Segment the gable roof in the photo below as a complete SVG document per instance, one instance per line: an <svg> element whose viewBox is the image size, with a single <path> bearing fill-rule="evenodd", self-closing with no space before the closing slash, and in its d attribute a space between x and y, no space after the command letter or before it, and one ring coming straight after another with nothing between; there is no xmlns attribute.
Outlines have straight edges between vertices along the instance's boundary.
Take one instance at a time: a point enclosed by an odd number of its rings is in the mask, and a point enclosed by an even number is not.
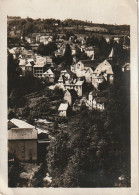
<svg viewBox="0 0 139 195"><path fill-rule="evenodd" d="M14 118L9 121L11 122L16 126L19 128L34 128L34 126L22 120L21 120Z"/></svg>
<svg viewBox="0 0 139 195"><path fill-rule="evenodd" d="M68 104L66 103L61 103L58 109L59 111L63 110L66 111L68 107Z"/></svg>
<svg viewBox="0 0 139 195"><path fill-rule="evenodd" d="M54 74L51 69L49 69L43 74L49 74L53 75Z"/></svg>
<svg viewBox="0 0 139 195"><path fill-rule="evenodd" d="M29 62L30 63L26 64L26 67L32 67L31 63Z"/></svg>
<svg viewBox="0 0 139 195"><path fill-rule="evenodd" d="M114 50L113 47L109 55L109 58L112 58L114 55Z"/></svg>
<svg viewBox="0 0 139 195"><path fill-rule="evenodd" d="M110 63L106 60L105 60L99 64L96 68L94 72L95 73L101 73L106 71L108 75L109 74L113 74L112 67Z"/></svg>

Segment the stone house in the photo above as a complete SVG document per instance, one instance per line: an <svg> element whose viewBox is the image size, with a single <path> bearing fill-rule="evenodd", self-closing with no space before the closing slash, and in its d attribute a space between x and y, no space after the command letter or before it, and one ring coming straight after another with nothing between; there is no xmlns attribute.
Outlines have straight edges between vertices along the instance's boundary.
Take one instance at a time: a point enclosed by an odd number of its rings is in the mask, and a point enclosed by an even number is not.
<svg viewBox="0 0 139 195"><path fill-rule="evenodd" d="M8 149L9 153L14 154L19 160L24 161L36 161L37 159L37 143L38 139L37 135L37 131L34 126L31 125L21 120L17 119L11 119L10 122L14 124L15 127L14 127L9 130L8 131Z"/></svg>

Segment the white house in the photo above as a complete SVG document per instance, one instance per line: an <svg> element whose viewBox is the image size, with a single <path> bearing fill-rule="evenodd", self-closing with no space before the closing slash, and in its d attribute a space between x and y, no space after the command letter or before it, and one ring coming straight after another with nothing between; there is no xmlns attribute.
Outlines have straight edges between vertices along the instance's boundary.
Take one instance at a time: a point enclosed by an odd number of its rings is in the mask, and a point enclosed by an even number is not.
<svg viewBox="0 0 139 195"><path fill-rule="evenodd" d="M98 65L92 75L92 85L96 88L97 88L99 84L103 82L105 80L111 83L113 83L114 78L114 74L111 64L106 60L103 61L103 62Z"/></svg>
<svg viewBox="0 0 139 195"><path fill-rule="evenodd" d="M122 72L130 71L130 63L125 63L122 67Z"/></svg>
<svg viewBox="0 0 139 195"><path fill-rule="evenodd" d="M114 49L112 48L110 53L108 57L109 60L112 60L114 56Z"/></svg>
<svg viewBox="0 0 139 195"><path fill-rule="evenodd" d="M19 67L23 70L21 71L25 71L26 59L19 59Z"/></svg>
<svg viewBox="0 0 139 195"><path fill-rule="evenodd" d="M67 102L71 107L72 102L72 98L71 94L69 90L66 90L64 94L64 98L65 102Z"/></svg>
<svg viewBox="0 0 139 195"><path fill-rule="evenodd" d="M66 117L67 115L68 104L66 103L61 103L58 109L59 116Z"/></svg>
<svg viewBox="0 0 139 195"><path fill-rule="evenodd" d="M92 57L92 61L94 58L94 48L92 47L88 47L84 49L84 50L88 57Z"/></svg>
<svg viewBox="0 0 139 195"><path fill-rule="evenodd" d="M53 82L54 82L55 76L55 74L51 71L53 70L49 69L45 72L44 71L44 76L48 81Z"/></svg>
<svg viewBox="0 0 139 195"><path fill-rule="evenodd" d="M103 111L105 109L106 99L105 97L96 97L93 101L93 108L98 110Z"/></svg>
<svg viewBox="0 0 139 195"><path fill-rule="evenodd" d="M88 96L88 101L87 102L90 107L93 107L93 100L97 97L101 95L101 92L98 90L93 90L95 91L91 91Z"/></svg>
<svg viewBox="0 0 139 195"><path fill-rule="evenodd" d="M33 71L33 67L31 63L29 62L27 65L26 63L25 70L28 71L32 72Z"/></svg>
<svg viewBox="0 0 139 195"><path fill-rule="evenodd" d="M78 81L75 83L66 83L64 84L64 88L65 90L70 89L74 89L77 93L77 95L81 97L82 95L82 86L84 82L85 81Z"/></svg>

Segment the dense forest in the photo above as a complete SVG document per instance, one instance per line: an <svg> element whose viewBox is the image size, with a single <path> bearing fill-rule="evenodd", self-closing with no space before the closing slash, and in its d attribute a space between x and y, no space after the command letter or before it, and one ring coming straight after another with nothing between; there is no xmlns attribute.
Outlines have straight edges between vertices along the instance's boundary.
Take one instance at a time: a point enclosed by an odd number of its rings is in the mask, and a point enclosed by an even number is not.
<svg viewBox="0 0 139 195"><path fill-rule="evenodd" d="M58 127L53 133L54 139L48 148L47 161L48 166L48 170L53 178L52 187L107 187L119 186L126 187L130 186L130 96L129 98L130 90L129 75L118 75L118 76L113 85L109 85L106 92L108 101L106 110L102 113L94 110L90 112L84 105L79 113L69 119L66 127L62 129ZM123 83L121 86L121 82Z"/></svg>

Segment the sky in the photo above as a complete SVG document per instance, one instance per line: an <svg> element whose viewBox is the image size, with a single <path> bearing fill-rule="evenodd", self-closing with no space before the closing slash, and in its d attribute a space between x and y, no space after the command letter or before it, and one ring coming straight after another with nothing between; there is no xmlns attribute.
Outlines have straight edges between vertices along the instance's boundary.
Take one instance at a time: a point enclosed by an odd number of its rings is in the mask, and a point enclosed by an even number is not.
<svg viewBox="0 0 139 195"><path fill-rule="evenodd" d="M0 8L9 16L20 16L24 18L28 16L32 18L54 18L63 20L69 18L75 19L92 21L94 23L120 24L131 24L132 20L132 16L134 15L136 7L136 0L0 0Z"/></svg>

